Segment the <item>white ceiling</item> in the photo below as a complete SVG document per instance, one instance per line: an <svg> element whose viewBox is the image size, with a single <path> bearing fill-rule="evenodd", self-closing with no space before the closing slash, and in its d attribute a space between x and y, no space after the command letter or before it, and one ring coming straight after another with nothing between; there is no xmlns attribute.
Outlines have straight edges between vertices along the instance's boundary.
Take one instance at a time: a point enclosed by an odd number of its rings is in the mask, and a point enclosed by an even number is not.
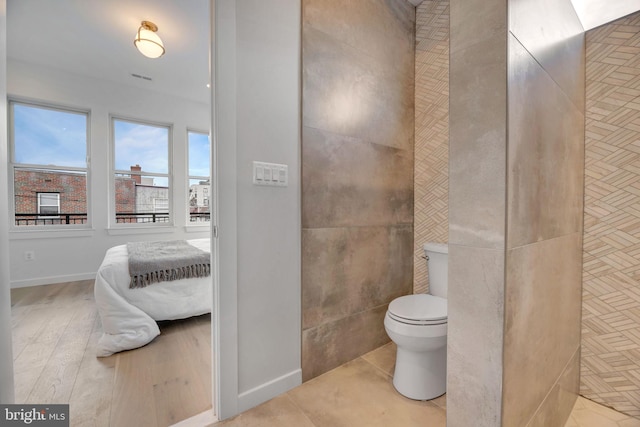
<svg viewBox="0 0 640 427"><path fill-rule="evenodd" d="M10 60L15 59L65 70L76 74L89 75L123 84L146 88L206 103L209 99L209 90L206 86L209 81L209 0L7 0L7 55ZM140 54L133 44L133 39L142 20L153 21L158 27L158 34L163 41L166 51L165 55L158 59L149 59ZM132 77L131 73L151 77L152 81Z"/></svg>
<svg viewBox="0 0 640 427"><path fill-rule="evenodd" d="M123 84L141 87L205 103L209 103L209 50L210 26L209 0L7 0L7 54L9 58L48 66ZM585 29L587 30L640 10L640 0L572 0ZM143 57L133 46L133 38L142 20L150 20L159 26L158 34L164 42L166 54L157 60ZM131 74L151 77L152 81L132 77ZM416 6L423 0L407 0Z"/></svg>

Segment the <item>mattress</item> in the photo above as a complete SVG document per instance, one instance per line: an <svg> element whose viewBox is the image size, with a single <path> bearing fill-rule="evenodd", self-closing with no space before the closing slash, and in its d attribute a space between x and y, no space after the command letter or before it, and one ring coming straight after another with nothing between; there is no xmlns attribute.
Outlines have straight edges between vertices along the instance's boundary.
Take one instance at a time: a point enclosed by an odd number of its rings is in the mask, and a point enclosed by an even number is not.
<svg viewBox="0 0 640 427"><path fill-rule="evenodd" d="M102 323L103 333L98 343L97 357L105 357L117 352L137 348L147 344L160 334L156 321L182 319L212 312L213 277L192 278L156 283L143 288L129 289L130 280L128 264L127 245L120 245L108 249L96 276L94 291L96 304ZM210 238L188 240L188 244L210 253Z"/></svg>

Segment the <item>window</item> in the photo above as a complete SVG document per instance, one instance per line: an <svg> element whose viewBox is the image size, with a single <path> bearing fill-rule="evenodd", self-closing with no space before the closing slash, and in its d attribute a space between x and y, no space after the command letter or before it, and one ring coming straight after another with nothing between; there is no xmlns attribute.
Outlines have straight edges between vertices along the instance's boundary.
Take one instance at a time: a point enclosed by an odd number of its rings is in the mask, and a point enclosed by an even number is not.
<svg viewBox="0 0 640 427"><path fill-rule="evenodd" d="M170 127L115 118L112 121L113 130L114 170L114 210L115 214L114 223L119 224L124 224L171 223L171 215L170 202L171 198L170 185Z"/></svg>
<svg viewBox="0 0 640 427"><path fill-rule="evenodd" d="M154 212L158 212L160 213L164 212L168 212L169 206L169 200L164 198L158 198L154 199Z"/></svg>
<svg viewBox="0 0 640 427"><path fill-rule="evenodd" d="M188 147L189 193L188 207L189 211L188 220L190 224L210 223L210 210L209 197L211 185L210 152L210 144L209 135L205 133L188 131Z"/></svg>
<svg viewBox="0 0 640 427"><path fill-rule="evenodd" d="M14 101L9 102L10 125L10 170L12 178L13 221L14 227L41 226L81 226L89 222L87 206L88 152L88 113L64 108Z"/></svg>
<svg viewBox="0 0 640 427"><path fill-rule="evenodd" d="M37 193L38 205L38 213L44 218L59 218L58 214L60 213L60 193Z"/></svg>

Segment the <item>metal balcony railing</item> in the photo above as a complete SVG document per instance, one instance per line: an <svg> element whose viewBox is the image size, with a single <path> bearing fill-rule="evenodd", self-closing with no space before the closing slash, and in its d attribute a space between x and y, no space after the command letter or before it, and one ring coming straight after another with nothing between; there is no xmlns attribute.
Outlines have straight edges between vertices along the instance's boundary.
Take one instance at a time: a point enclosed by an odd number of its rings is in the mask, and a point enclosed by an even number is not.
<svg viewBox="0 0 640 427"><path fill-rule="evenodd" d="M189 221L192 223L197 222L210 222L210 213L201 213L203 212L197 213L192 213L194 212L190 213Z"/></svg>
<svg viewBox="0 0 640 427"><path fill-rule="evenodd" d="M169 222L169 215L168 211L163 213L116 213L116 223L164 223Z"/></svg>
<svg viewBox="0 0 640 427"><path fill-rule="evenodd" d="M72 224L82 224L86 223L87 217L87 213L69 213L47 214L19 213L15 213L15 226L42 225L49 225Z"/></svg>
<svg viewBox="0 0 640 427"><path fill-rule="evenodd" d="M87 213L69 213L47 214L21 213L15 213L15 226L52 225L64 225L85 224L87 221ZM169 221L169 212L162 213L116 213L116 223L165 223ZM210 213L190 213L189 220L190 223L201 222L210 222Z"/></svg>

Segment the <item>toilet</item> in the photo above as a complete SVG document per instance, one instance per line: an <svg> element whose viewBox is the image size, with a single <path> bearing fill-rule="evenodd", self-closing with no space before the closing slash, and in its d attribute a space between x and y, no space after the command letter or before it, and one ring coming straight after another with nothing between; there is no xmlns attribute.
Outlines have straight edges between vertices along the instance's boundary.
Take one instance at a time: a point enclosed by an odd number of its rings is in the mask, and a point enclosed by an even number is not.
<svg viewBox="0 0 640 427"><path fill-rule="evenodd" d="M443 395L446 391L447 296L448 274L448 245L440 243L428 243L423 246L428 265L429 285L430 294L417 294L404 296L394 299L389 305L384 321L385 329L390 338L397 346L397 352L393 384L399 393L413 400L429 400Z"/></svg>

